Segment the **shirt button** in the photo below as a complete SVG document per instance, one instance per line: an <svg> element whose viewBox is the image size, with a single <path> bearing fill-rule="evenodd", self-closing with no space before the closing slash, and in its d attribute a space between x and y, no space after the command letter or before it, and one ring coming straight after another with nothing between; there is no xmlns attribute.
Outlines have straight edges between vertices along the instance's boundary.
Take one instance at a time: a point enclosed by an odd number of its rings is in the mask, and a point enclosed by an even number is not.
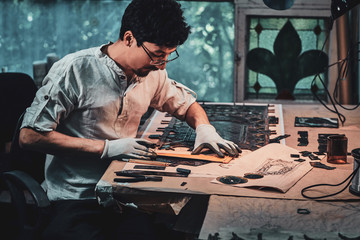
<svg viewBox="0 0 360 240"><path fill-rule="evenodd" d="M45 100L48 100L49 98L48 94L47 96L46 94L44 97Z"/></svg>
<svg viewBox="0 0 360 240"><path fill-rule="evenodd" d="M126 77L122 75L120 77L121 80L125 80Z"/></svg>

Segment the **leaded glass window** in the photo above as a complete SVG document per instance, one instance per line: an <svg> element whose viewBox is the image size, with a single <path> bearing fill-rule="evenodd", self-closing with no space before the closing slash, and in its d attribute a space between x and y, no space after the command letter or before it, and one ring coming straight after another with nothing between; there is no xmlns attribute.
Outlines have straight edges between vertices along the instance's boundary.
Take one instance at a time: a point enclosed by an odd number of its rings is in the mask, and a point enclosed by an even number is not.
<svg viewBox="0 0 360 240"><path fill-rule="evenodd" d="M295 100L313 100L314 97L311 91L311 82L313 81L315 74L306 74L306 69L318 64L317 69L323 69L328 65L325 45L323 53L319 54L324 44L328 31L328 23L327 19L321 18L299 18L277 17L256 17L249 18L248 35L248 53L255 49L267 49L263 52L271 52L268 59L277 59L280 65L286 65L286 69L276 69L274 60L263 59L257 64L263 63L273 70L253 71L248 63L246 69L246 99L274 99L282 95L279 99L291 99L291 95ZM276 79L276 73L282 78L288 75L294 74L297 71L302 72L295 76L287 78L295 81L293 90L289 87L283 87L287 84ZM317 78L313 87L319 97L325 99L325 94L324 87L320 82L319 78ZM298 62L291 67L286 64L290 62L294 63L306 54L311 55L306 58L314 63L309 64L308 61ZM291 32L294 28L294 38L288 38L280 35L281 31ZM286 52L296 51L299 49L298 55L285 58L286 53ZM327 85L327 75L325 70L319 75ZM315 60L320 54L322 57L322 61ZM289 39L296 39L297 34L299 41L289 41ZM289 88L289 91L284 95L284 88ZM258 53L258 58L266 57ZM263 74L269 71L273 73ZM276 47L275 41L279 46ZM296 70L302 67L302 70ZM278 52L273 49L277 48ZM251 57L248 54L247 58ZM297 82L296 78L299 78Z"/></svg>

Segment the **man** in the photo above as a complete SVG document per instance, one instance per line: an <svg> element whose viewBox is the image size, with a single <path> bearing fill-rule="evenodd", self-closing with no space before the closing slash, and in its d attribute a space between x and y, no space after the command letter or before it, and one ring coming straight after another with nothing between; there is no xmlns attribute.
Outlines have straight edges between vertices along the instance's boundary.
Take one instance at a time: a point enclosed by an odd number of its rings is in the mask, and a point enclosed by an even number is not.
<svg viewBox="0 0 360 240"><path fill-rule="evenodd" d="M111 239L115 228L123 238L126 232L132 229L124 226L144 226L127 234L133 239L143 239L142 232L150 239L153 230L144 216L130 211L121 215L97 205L94 188L112 159L132 158L149 159L156 156L151 142L135 138L140 119L150 106L160 111L165 111L186 122L196 130L197 135L193 153L197 155L205 146L216 152L219 156L223 156L222 149L232 156L237 156L240 150L234 143L222 139L210 124L204 111L192 95L190 89L168 78L165 68L166 64L178 57L176 48L186 40L191 28L185 23L180 4L173 0L133 0L124 12L119 38L116 42L70 54L54 64L43 82L43 86L39 89L32 105L27 109L20 134L20 144L25 148L48 153L45 168L45 180L48 196L54 208L54 215L45 234L46 239L106 239L106 233Z"/></svg>

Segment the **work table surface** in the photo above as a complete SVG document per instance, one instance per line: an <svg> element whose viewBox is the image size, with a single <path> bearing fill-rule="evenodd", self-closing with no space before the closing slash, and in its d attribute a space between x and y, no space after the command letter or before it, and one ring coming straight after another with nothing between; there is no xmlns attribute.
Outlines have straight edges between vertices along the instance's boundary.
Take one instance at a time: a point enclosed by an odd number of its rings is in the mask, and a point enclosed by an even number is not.
<svg viewBox="0 0 360 240"><path fill-rule="evenodd" d="M349 237L360 232L354 222L360 222L360 197L352 194L347 189L342 193L320 201L315 201L304 198L301 194L302 189L310 185L322 183L338 184L353 172L353 156L348 156L348 164L328 164L325 156L320 162L337 168L333 170L327 170L319 168L314 168L310 171L285 193L277 191L246 188L239 188L211 183L211 179L204 177L186 178L164 177L163 182L114 183L115 172L123 169L125 162L113 161L98 184L97 193L99 201L105 205L114 200L127 203L133 203L142 209L178 214L193 195L206 195L210 196L206 215L199 235L199 239L207 239L210 234L218 233L222 239L231 239L234 233L239 237L246 239L257 239L259 233L266 239L287 239L292 236L296 239L304 239L304 234L308 234L310 238L325 237L329 239L340 239L337 233L341 232ZM360 147L358 136L360 136L360 110L346 111L340 110L346 117L346 123L338 128L322 128L294 127L294 117L327 117L336 118L336 115L328 111L322 105L296 105L290 104L281 106L284 130L283 134L290 134L282 143L299 151L318 151L318 134L345 134L348 139L348 151ZM298 146L299 131L307 131L309 144L305 146ZM338 191L342 187L330 188L326 187L319 190L320 195ZM297 209L304 209L309 210L309 214L298 214Z"/></svg>

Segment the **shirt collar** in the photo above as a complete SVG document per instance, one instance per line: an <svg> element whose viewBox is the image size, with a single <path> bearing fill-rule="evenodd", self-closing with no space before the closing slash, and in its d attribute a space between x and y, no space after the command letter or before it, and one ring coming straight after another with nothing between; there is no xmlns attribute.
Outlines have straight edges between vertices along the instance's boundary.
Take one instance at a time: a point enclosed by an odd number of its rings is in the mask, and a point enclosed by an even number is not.
<svg viewBox="0 0 360 240"><path fill-rule="evenodd" d="M122 79L127 80L127 78L123 70L117 65L115 61L102 51L103 48L112 44L114 43L112 42L111 41L106 44L101 45L96 51L96 56L104 60L105 64L113 70L117 75L125 77L126 78L123 78L119 77ZM136 83L141 83L144 78L134 75L133 79L130 81Z"/></svg>
<svg viewBox="0 0 360 240"><path fill-rule="evenodd" d="M108 55L103 52L102 53L102 49L106 46L108 46L114 43L110 42L106 43L108 44L104 44L99 47L96 51L96 53L95 53L98 58L103 60L105 64L117 74L117 75L125 77L125 78L121 78L126 80L126 75L125 74L123 70L117 65L115 61L108 56Z"/></svg>

